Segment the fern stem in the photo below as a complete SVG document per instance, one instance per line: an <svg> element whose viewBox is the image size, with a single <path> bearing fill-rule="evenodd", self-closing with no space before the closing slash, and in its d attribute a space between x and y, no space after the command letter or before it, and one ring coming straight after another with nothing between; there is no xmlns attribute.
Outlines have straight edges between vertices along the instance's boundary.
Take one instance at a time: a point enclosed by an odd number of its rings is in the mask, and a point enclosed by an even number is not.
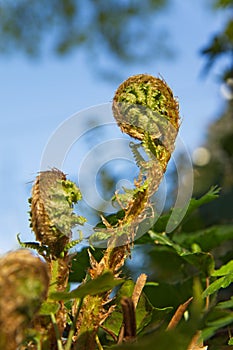
<svg viewBox="0 0 233 350"><path fill-rule="evenodd" d="M53 324L56 337L57 341L58 350L64 350L63 347L62 343L61 338L57 324L55 316L52 312L51 315L50 313L51 319Z"/></svg>
<svg viewBox="0 0 233 350"><path fill-rule="evenodd" d="M76 311L74 319L72 323L71 328L69 332L68 338L66 343L65 348L64 350L70 350L72 345L72 339L75 333L76 326L77 320L79 316L83 303L83 298L79 300L79 303L77 311Z"/></svg>

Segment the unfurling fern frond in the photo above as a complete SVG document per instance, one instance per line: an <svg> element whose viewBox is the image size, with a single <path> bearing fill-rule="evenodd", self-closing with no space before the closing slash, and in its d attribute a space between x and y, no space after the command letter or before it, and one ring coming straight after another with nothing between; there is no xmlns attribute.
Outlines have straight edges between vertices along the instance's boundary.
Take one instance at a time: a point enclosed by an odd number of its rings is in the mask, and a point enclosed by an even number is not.
<svg viewBox="0 0 233 350"><path fill-rule="evenodd" d="M41 172L37 177L34 185L32 189L32 197L30 200L30 204L31 208L30 215L31 226L35 234L37 241L39 241L41 245L47 246L49 251L52 256L59 257L59 256L70 241L71 235L71 229L76 225L81 225L86 221L83 217L76 215L73 211L73 206L77 201L81 199L81 195L80 191L74 183L66 179L66 175L57 169L51 169L53 170Z"/></svg>
<svg viewBox="0 0 233 350"><path fill-rule="evenodd" d="M129 241L133 238L141 221L147 216L147 208L151 207L150 201L151 197L158 188L162 180L163 175L166 170L168 162L174 149L175 140L179 127L179 108L177 100L173 97L173 93L164 80L145 74L141 74L130 77L120 85L115 94L113 101L113 114L121 130L132 137L141 141L141 144L130 143L130 147L139 170L139 178L134 180L135 188L131 189L123 188L124 192L120 194L116 193L112 200L117 201L125 213L123 219L118 221L113 227L106 228L107 231L111 232L111 236L119 236L120 233L125 234L128 229L128 235L132 235ZM104 236L102 231L100 237Z"/></svg>

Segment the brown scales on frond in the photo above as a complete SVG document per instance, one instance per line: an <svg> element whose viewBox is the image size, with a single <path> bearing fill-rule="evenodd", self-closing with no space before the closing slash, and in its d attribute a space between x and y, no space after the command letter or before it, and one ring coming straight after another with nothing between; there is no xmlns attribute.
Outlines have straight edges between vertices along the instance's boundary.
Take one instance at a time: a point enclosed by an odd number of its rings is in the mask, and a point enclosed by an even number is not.
<svg viewBox="0 0 233 350"><path fill-rule="evenodd" d="M35 183L32 189L32 196L30 201L31 207L30 218L32 230L34 231L37 240L43 245L49 246L51 252L52 254L54 249L58 254L63 251L65 245L69 242L69 238L61 232L51 220L48 211L49 202L51 199L51 191L55 190L59 185L62 180L66 181L66 177L64 173L57 169L53 169L50 171L40 172L36 179Z"/></svg>
<svg viewBox="0 0 233 350"><path fill-rule="evenodd" d="M161 117L161 119L167 120L177 131L179 127L179 105L177 101L174 97L172 91L164 80L147 74L139 74L130 77L119 86L115 94L113 101L113 112L118 124L122 131L135 138L141 140L144 138L145 132L149 132L152 139L154 140L158 138L159 135L155 120L149 120L145 123L145 118L136 121L132 121L132 115L130 116L131 107L138 110L139 114L144 115L144 117L152 111ZM155 130L150 128L150 123L154 123Z"/></svg>
<svg viewBox="0 0 233 350"><path fill-rule="evenodd" d="M37 257L33 256L28 250L23 249L6 254L0 260L0 343L0 349L16 350L24 338L27 328L30 327L32 321L39 309L42 303L46 298L48 291L50 279L49 272L46 264Z"/></svg>

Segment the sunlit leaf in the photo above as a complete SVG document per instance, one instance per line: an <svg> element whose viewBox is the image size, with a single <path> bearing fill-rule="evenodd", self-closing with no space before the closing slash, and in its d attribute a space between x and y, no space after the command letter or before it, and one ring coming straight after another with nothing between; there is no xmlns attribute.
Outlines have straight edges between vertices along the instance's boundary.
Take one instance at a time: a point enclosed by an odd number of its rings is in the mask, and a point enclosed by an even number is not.
<svg viewBox="0 0 233 350"><path fill-rule="evenodd" d="M57 302L44 302L41 307L39 312L40 314L41 315L45 315L43 316L50 315L52 313L54 314L59 310L60 306Z"/></svg>
<svg viewBox="0 0 233 350"><path fill-rule="evenodd" d="M202 331L202 337L204 340L208 339L214 335L218 329L220 329L232 323L233 323L233 312L232 312L225 310L220 310L216 308L214 308L207 316L205 320L205 327Z"/></svg>
<svg viewBox="0 0 233 350"><path fill-rule="evenodd" d="M179 245L175 243L165 234L161 234L154 232L151 230L148 232L151 238L155 244L158 244L172 247L178 254L181 254L185 252L185 250Z"/></svg>
<svg viewBox="0 0 233 350"><path fill-rule="evenodd" d="M203 251L209 251L214 248L217 247L224 242L233 239L233 225L220 225L218 226L214 226L194 232L178 232L173 235L173 239L175 243L179 244L188 249L192 248L192 245L195 244L199 245Z"/></svg>
<svg viewBox="0 0 233 350"><path fill-rule="evenodd" d="M155 308L150 302L144 293L142 293L137 306L136 311L136 315L137 333L142 333L142 334L150 332L155 329L162 325L165 321L173 308L172 307L162 308ZM118 336L120 329L122 325L123 319L120 303L121 298L124 296L131 297L132 295L135 284L132 280L128 280L122 285L117 294L115 302L116 303L116 307L114 311L106 321L105 320L104 326L113 333Z"/></svg>
<svg viewBox="0 0 233 350"><path fill-rule="evenodd" d="M210 202L218 198L219 193L220 189L218 187L214 186L215 187L211 187L209 191L201 197L199 199L191 198L185 215L180 224L181 224L186 221L193 212L201 206ZM151 229L150 232L158 233L165 232L167 224L172 213L171 209L170 212L166 214L160 216L154 225ZM137 240L136 241L137 244L145 244L150 243L154 240L153 235L149 234L150 235L146 234L145 235L141 237ZM177 243L185 243L186 239L188 240L188 234L185 233L183 237L183 234L179 232L174 236ZM228 235L232 234L232 231L229 232ZM229 239L233 236L229 236L231 237L226 239ZM207 243L210 244L209 240ZM178 211L181 209L177 209ZM202 233L203 231L199 232Z"/></svg>
<svg viewBox="0 0 233 350"><path fill-rule="evenodd" d="M115 279L112 273L111 272L107 272L102 275L94 280L90 280L84 283L74 290L70 292L54 292L49 295L49 298L53 300L64 300L64 301L76 298L82 298L88 295L95 295L112 289L116 286L122 283L122 279Z"/></svg>
<svg viewBox="0 0 233 350"><path fill-rule="evenodd" d="M201 197L197 199L193 198L191 198L186 214L185 218L189 215L195 210L201 206L210 202L214 200L219 197L220 188L217 186L212 186L206 194L205 194Z"/></svg>
<svg viewBox="0 0 233 350"><path fill-rule="evenodd" d="M189 263L197 268L207 276L209 276L212 272L214 268L214 262L213 258L209 253L199 252L195 252L193 253L186 250L178 244L174 243L167 235L163 234L159 234L149 230L149 234L156 244L158 244L168 246L173 248L177 253L177 254Z"/></svg>
<svg viewBox="0 0 233 350"><path fill-rule="evenodd" d="M215 270L212 274L212 276L224 276L229 274L233 274L233 260L232 260L226 264L222 266L217 270Z"/></svg>
<svg viewBox="0 0 233 350"><path fill-rule="evenodd" d="M220 289L221 288L225 288L229 286L233 281L233 260L231 260L231 261L219 268L219 269L212 272L212 276L222 276L209 285L209 286L203 293L203 297L205 297L214 293Z"/></svg>
<svg viewBox="0 0 233 350"><path fill-rule="evenodd" d="M209 287L203 292L203 296L204 298L218 291L219 289L228 287L233 281L233 273L231 273L227 275L218 279L209 285Z"/></svg>
<svg viewBox="0 0 233 350"><path fill-rule="evenodd" d="M156 282L148 282L144 285L147 286L157 286L160 284Z"/></svg>
<svg viewBox="0 0 233 350"><path fill-rule="evenodd" d="M216 308L225 309L229 308L233 308L233 297L231 297L231 299L226 301L220 302L216 305Z"/></svg>

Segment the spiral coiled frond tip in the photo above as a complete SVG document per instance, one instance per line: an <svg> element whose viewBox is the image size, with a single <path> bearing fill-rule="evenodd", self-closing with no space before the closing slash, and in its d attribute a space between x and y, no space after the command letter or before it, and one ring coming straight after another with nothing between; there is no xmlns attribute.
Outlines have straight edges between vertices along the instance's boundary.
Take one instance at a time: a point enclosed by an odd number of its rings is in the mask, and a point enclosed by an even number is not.
<svg viewBox="0 0 233 350"><path fill-rule="evenodd" d="M145 133L148 133L152 139L156 139L160 137L164 129L168 123L172 124L177 131L179 127L179 106L177 101L174 97L172 91L165 81L159 78L146 74L139 74L130 77L119 86L115 94L113 101L113 114L118 124L122 131L137 139L142 140L144 137Z"/></svg>

